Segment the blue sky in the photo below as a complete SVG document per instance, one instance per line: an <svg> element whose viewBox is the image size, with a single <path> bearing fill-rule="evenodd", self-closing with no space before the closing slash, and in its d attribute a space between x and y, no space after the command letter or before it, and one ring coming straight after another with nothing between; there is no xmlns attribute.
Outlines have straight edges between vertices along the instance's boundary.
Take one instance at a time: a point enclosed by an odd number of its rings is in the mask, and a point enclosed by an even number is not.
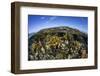
<svg viewBox="0 0 100 76"><path fill-rule="evenodd" d="M37 32L42 29L47 28L56 27L63 26L67 26L73 28L75 28L81 31L88 33L88 17L82 17L68 16L59 16L45 15L28 15L28 27L29 33Z"/></svg>

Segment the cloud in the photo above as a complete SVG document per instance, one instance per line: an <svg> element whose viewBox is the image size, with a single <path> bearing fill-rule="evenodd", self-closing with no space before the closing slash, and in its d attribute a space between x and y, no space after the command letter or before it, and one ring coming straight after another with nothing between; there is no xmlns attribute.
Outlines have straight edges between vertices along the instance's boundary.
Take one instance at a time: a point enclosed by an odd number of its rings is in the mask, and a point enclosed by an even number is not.
<svg viewBox="0 0 100 76"><path fill-rule="evenodd" d="M48 21L46 21L46 24L49 23L57 18L58 17L50 17Z"/></svg>
<svg viewBox="0 0 100 76"><path fill-rule="evenodd" d="M53 20L57 18L58 17L50 17L50 20Z"/></svg>
<svg viewBox="0 0 100 76"><path fill-rule="evenodd" d="M45 19L45 17L41 17L41 19Z"/></svg>

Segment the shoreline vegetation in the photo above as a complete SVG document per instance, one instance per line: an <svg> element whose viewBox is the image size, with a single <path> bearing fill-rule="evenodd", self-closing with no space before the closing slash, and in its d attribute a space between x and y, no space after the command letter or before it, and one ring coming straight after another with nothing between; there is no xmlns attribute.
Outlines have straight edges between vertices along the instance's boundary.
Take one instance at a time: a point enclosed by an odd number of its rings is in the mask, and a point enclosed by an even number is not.
<svg viewBox="0 0 100 76"><path fill-rule="evenodd" d="M29 34L28 41L28 60L51 60L66 59L81 59L88 58L88 34L80 31L74 28L67 27L63 26L59 27L56 27L43 29L37 32L38 33L33 33Z"/></svg>

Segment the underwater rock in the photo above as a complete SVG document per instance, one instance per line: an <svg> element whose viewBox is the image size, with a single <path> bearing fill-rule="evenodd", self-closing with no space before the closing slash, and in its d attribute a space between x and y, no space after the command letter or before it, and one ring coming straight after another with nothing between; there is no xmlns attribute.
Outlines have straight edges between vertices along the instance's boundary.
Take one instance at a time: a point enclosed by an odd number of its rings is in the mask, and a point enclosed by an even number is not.
<svg viewBox="0 0 100 76"><path fill-rule="evenodd" d="M29 51L28 54L29 60L49 60L64 59L72 59L87 58L88 56L88 37L87 33L82 32L76 29L75 29L68 27L53 27L55 28L51 28L43 29L36 33L30 35L28 41L29 41L28 46L29 46L28 51Z"/></svg>

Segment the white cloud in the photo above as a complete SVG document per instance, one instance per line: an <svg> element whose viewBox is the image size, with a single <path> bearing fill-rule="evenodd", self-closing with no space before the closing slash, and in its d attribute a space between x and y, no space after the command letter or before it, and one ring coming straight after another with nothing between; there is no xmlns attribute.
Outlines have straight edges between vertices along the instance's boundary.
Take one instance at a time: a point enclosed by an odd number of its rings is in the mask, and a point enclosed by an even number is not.
<svg viewBox="0 0 100 76"><path fill-rule="evenodd" d="M41 19L45 19L45 17L41 17Z"/></svg>
<svg viewBox="0 0 100 76"><path fill-rule="evenodd" d="M50 17L50 20L53 20L57 18L55 15L54 17Z"/></svg>
<svg viewBox="0 0 100 76"><path fill-rule="evenodd" d="M57 18L58 17L50 17L48 21L46 21L46 24L49 23Z"/></svg>

